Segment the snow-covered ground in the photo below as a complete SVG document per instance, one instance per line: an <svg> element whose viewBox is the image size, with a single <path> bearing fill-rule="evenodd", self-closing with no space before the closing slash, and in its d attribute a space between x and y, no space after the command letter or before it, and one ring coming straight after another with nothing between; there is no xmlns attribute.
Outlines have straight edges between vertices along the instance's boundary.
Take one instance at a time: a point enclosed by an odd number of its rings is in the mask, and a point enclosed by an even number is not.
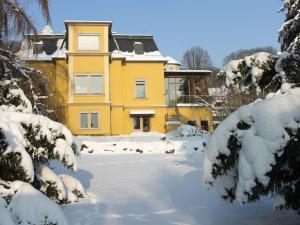
<svg viewBox="0 0 300 225"><path fill-rule="evenodd" d="M214 190L207 191L202 188L202 154L204 138L200 136L180 137L173 135L161 140L163 135L153 133L146 135L140 135L109 137L80 137L81 141L87 144L93 144L93 152L84 150L78 164L78 171L74 174L82 183L87 191L87 197L78 203L62 206L70 224L75 225L142 225L146 224L157 225L231 225L235 224L240 225L248 224L263 225L274 225L279 224L290 225L300 224L299 216L292 212L272 210L272 201L268 199L252 204L242 206L238 204L228 204L223 202ZM165 147L171 145L175 150L174 154L165 154ZM143 149L143 153L135 152L136 148ZM104 148L113 151L103 151ZM134 149L129 155L130 148ZM127 151L122 150L127 146ZM97 143L101 143L96 149ZM198 149L193 148L198 145Z"/></svg>

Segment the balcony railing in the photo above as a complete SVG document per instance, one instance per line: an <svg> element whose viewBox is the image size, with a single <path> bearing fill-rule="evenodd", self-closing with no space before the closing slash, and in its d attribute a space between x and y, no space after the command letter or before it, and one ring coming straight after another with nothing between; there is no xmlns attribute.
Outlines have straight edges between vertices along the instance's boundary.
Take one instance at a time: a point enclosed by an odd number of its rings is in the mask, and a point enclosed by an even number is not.
<svg viewBox="0 0 300 225"><path fill-rule="evenodd" d="M214 102L216 102L216 100L222 101L222 97L220 96L201 95L182 95L177 98L178 99L171 101L170 99L169 104L171 106L175 106L178 104L196 104L200 106L209 106Z"/></svg>

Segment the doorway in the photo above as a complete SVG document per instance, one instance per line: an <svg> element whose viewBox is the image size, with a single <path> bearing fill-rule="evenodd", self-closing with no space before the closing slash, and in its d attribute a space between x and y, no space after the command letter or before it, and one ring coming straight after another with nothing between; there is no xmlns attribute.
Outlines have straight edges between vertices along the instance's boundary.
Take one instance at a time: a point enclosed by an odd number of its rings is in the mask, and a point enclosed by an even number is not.
<svg viewBox="0 0 300 225"><path fill-rule="evenodd" d="M150 116L134 116L133 119L133 129L136 131L149 132L150 130Z"/></svg>

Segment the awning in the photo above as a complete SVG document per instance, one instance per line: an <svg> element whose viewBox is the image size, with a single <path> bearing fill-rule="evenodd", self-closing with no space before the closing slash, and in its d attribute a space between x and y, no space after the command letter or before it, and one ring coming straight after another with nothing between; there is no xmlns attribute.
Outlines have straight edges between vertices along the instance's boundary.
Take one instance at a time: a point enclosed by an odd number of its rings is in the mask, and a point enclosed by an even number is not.
<svg viewBox="0 0 300 225"><path fill-rule="evenodd" d="M155 111L153 110L131 110L130 113L130 115L151 115L155 114Z"/></svg>

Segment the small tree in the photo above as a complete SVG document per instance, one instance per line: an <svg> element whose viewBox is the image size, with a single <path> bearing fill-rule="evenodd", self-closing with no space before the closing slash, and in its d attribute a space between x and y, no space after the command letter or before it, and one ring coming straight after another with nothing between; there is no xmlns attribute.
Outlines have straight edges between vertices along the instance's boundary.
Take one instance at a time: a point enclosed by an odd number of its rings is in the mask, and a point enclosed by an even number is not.
<svg viewBox="0 0 300 225"><path fill-rule="evenodd" d="M192 47L185 52L183 56L182 64L184 68L192 70L207 69L213 67L211 59L209 54L208 51L200 47Z"/></svg>
<svg viewBox="0 0 300 225"><path fill-rule="evenodd" d="M235 60L241 59L251 55L256 54L254 53L264 52L268 53L272 55L276 55L277 54L277 50L274 48L270 46L265 46L267 47L260 47L248 49L241 49L231 53L227 56L224 58L223 63L224 66L230 62L230 61Z"/></svg>

